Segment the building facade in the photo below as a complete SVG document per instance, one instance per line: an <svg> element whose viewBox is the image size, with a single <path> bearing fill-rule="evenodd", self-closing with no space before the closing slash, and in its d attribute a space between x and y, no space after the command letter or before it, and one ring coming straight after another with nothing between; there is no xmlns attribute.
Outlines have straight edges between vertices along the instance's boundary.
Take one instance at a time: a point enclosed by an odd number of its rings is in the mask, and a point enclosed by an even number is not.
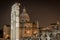
<svg viewBox="0 0 60 40"><path fill-rule="evenodd" d="M20 39L26 39L30 38L34 36L37 37L39 32L38 27L39 27L39 23L36 21L37 22L32 22L31 23L30 18L27 12L26 13L26 9L24 8L22 13L20 15L20 30L19 28L20 32Z"/></svg>
<svg viewBox="0 0 60 40"><path fill-rule="evenodd" d="M6 25L6 23L3 27L3 39L5 40L10 39L11 33L10 35L11 30L11 26L10 25Z"/></svg>
<svg viewBox="0 0 60 40"><path fill-rule="evenodd" d="M19 15L19 5L15 5L12 8L13 11L12 11L12 16L11 16L11 26L8 25L4 25L4 27L3 27L3 37L4 37L4 39L8 40L7 39L10 39L10 40L60 40L60 25L58 21L57 23L54 23L50 25L48 27L41 27L39 26L39 22L38 21L35 21L35 22L30 21L30 17L26 10L24 7L22 13L20 13L20 15ZM16 7L14 8L14 7ZM17 38L15 39L15 38ZM13 27L13 28L12 28ZM17 39L18 38L18 39Z"/></svg>

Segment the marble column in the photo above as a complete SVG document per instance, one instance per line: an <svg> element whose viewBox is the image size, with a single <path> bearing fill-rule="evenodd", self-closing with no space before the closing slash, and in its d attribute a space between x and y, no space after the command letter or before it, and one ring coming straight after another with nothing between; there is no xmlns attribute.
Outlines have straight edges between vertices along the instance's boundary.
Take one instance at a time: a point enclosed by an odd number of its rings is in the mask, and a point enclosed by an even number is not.
<svg viewBox="0 0 60 40"><path fill-rule="evenodd" d="M19 40L19 9L20 3L16 3L12 5L11 16L11 40Z"/></svg>

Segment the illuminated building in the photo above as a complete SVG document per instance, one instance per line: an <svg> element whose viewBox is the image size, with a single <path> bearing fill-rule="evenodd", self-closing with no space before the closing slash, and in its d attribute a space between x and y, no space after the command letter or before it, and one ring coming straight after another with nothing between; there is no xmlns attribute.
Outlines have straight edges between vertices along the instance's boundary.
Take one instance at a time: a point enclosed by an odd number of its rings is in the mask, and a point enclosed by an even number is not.
<svg viewBox="0 0 60 40"><path fill-rule="evenodd" d="M11 29L10 25L4 25L3 28L3 38L4 40L9 39L10 39L10 31L11 31L10 27Z"/></svg>
<svg viewBox="0 0 60 40"><path fill-rule="evenodd" d="M38 36L38 32L39 32L37 28L39 27L38 24L38 22L34 22L34 23L30 21L30 18L27 12L26 13L26 9L24 8L22 13L20 15L20 19L19 16L19 3L15 3L12 7L11 16L11 40L18 40L30 37L34 37L32 36L34 35ZM19 22L20 22L20 23L19 24Z"/></svg>
<svg viewBox="0 0 60 40"><path fill-rule="evenodd" d="M5 39L9 39L7 38L11 37L11 40L59 40L60 36L60 25L58 21L57 24L55 23L52 24L47 27L39 27L39 25L38 21L32 22L31 20L30 22L30 17L25 8L24 7L22 13L19 14L19 10L20 6L19 8L20 4L19 3L15 3L12 7L11 16L11 26L9 27L8 25L4 25L3 30L4 34L3 32L4 36L3 34L4 38ZM10 32L11 30L11 34L10 36Z"/></svg>
<svg viewBox="0 0 60 40"><path fill-rule="evenodd" d="M30 38L34 36L38 36L39 30L38 29L39 25L38 21L34 22L32 22L31 23L30 18L27 12L26 13L26 9L24 8L22 13L20 15L20 39Z"/></svg>

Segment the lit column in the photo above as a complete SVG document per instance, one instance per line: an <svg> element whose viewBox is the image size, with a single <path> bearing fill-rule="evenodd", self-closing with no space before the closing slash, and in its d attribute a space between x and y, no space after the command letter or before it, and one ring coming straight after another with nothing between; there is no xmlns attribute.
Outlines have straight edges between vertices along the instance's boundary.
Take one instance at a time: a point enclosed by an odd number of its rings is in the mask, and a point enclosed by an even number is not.
<svg viewBox="0 0 60 40"><path fill-rule="evenodd" d="M15 3L12 7L11 16L11 40L19 40L19 8L20 4L19 3Z"/></svg>

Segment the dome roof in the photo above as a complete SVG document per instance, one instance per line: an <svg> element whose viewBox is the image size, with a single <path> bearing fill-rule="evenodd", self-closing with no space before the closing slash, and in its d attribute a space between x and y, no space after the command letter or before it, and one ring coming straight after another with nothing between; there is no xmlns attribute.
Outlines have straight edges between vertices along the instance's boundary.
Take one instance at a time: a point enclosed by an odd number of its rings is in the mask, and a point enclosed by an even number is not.
<svg viewBox="0 0 60 40"><path fill-rule="evenodd" d="M20 20L22 20L29 21L30 19L28 13L27 13L25 8L24 8L22 13L20 15Z"/></svg>

